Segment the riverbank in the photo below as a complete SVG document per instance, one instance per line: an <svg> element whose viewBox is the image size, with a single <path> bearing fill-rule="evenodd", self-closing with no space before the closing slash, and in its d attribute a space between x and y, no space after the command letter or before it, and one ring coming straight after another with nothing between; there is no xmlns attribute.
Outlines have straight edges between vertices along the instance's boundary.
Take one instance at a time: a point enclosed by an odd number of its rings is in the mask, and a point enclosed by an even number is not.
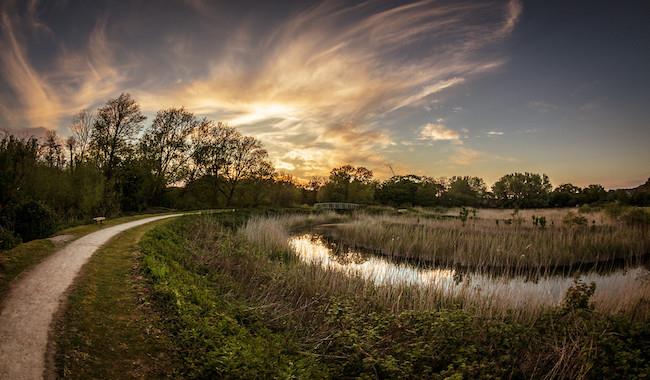
<svg viewBox="0 0 650 380"><path fill-rule="evenodd" d="M421 377L445 378L450 376L536 378L551 376L599 378L640 376L650 371L650 363L644 353L650 349L650 331L647 323L627 315L607 315L593 309L590 298L593 292L589 284L575 283L562 304L535 315L527 315L515 310L503 310L498 313L463 302L463 298L439 298L408 286L388 289L354 277L301 262L290 252L249 241L238 231L247 219L236 214L186 217L159 227L146 234L141 243L144 267L151 280L156 303L165 316L166 327L179 347L183 365L178 372L187 377L244 377L248 376L330 378L365 376L387 378ZM430 297L428 303L421 303L425 296Z"/></svg>

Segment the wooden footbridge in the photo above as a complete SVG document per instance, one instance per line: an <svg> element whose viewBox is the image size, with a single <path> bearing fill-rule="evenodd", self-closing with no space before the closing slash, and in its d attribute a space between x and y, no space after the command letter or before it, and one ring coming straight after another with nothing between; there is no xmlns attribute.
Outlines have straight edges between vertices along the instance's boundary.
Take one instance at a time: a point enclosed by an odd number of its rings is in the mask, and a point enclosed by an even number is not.
<svg viewBox="0 0 650 380"><path fill-rule="evenodd" d="M314 208L321 210L333 210L337 211L342 210L351 210L356 209L360 207L360 205L355 203L337 202L325 202L323 203L315 203Z"/></svg>

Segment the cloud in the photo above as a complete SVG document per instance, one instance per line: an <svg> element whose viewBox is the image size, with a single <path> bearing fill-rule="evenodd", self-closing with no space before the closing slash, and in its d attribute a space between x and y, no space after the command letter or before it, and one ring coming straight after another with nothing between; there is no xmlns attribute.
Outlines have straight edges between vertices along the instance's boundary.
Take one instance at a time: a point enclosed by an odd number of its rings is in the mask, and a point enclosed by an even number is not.
<svg viewBox="0 0 650 380"><path fill-rule="evenodd" d="M458 144L462 144L461 135L457 131L447 128L440 120L436 123L429 123L424 126L420 131L419 136L420 139L436 141L451 141Z"/></svg>
<svg viewBox="0 0 650 380"><path fill-rule="evenodd" d="M500 136L504 135L504 132L500 131L489 131L488 130L487 135L492 137L495 136Z"/></svg>
<svg viewBox="0 0 650 380"><path fill-rule="evenodd" d="M10 91L0 91L1 100L16 98L11 107L0 107L0 118L10 123L55 128L81 108L92 107L124 91L130 91L148 113L168 106L184 106L200 115L227 122L262 140L281 165L300 177L325 173L333 166L346 162L377 167L380 172L385 165L381 151L391 145L398 131L387 129L385 122L409 107L428 106L447 91L501 66L505 60L494 47L511 33L522 13L519 1L467 1L445 2L422 0L399 5L373 1L351 4L344 2L324 1L312 6L302 5L285 13L248 13L245 8L237 18L221 8L225 5L201 0L192 0L166 5L188 8L192 26L182 28L160 22L149 23L137 18L98 14L85 44L71 46L69 41L57 40L47 66L39 65L27 53L34 22L38 4L33 0L28 13L21 16L15 8L5 9L1 38L2 78L9 83ZM432 125L425 131L429 139L462 142L459 133ZM159 2L144 2L137 9L155 19Z"/></svg>
<svg viewBox="0 0 650 380"><path fill-rule="evenodd" d="M476 150L470 148L464 147L457 147L454 151L449 160L452 163L457 165L466 166L470 165L475 162L482 157L482 153Z"/></svg>

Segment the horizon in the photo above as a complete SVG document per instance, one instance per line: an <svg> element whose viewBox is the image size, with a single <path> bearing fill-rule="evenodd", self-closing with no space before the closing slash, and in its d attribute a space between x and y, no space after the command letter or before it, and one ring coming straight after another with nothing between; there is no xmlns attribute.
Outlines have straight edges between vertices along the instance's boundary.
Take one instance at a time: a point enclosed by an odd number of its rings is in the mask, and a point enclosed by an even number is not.
<svg viewBox="0 0 650 380"><path fill-rule="evenodd" d="M326 176L331 168L347 164L369 167L381 179L396 175L416 174L434 177L477 176L491 184L509 172L547 173L554 186L569 182L581 186L598 183L609 189L638 187L650 177L648 112L650 76L650 27L644 22L641 2L614 7L580 1L567 6L557 2L493 1L478 5L470 2L289 2L279 5L213 4L200 0L170 2L162 6L146 1L135 4L116 4L106 0L90 4L4 1L0 35L0 126L15 134L54 130L65 136L73 116L82 109L94 109L125 91L139 101L149 124L159 109L182 106L199 116L226 123L264 143L276 168L303 180L315 175Z"/></svg>

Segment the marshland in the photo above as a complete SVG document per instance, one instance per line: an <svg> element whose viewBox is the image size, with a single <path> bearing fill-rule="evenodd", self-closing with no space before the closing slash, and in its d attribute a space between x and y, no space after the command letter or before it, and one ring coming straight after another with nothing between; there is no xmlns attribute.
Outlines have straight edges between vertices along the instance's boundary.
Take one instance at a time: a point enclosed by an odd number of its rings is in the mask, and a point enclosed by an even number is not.
<svg viewBox="0 0 650 380"><path fill-rule="evenodd" d="M85 379L650 379L650 65L650 25L647 1L399 0L303 0L299 1L149 0L0 0L0 379Z"/></svg>
<svg viewBox="0 0 650 380"><path fill-rule="evenodd" d="M647 346L650 276L644 262L648 241L648 226L631 226L605 215L601 226L550 223L543 228L530 222L504 224L480 219L482 209L476 211L476 219L421 217L433 210L385 210L381 213L358 211L346 213L292 211L272 212L241 211L183 219L149 233L143 242L146 267L153 279L155 291L170 309L176 338L193 349L183 353L192 377L214 376L228 373L243 377L261 373L264 378L287 372L298 377L376 376L380 378L465 376L474 377L609 377L624 374L635 376L649 370L646 355L638 348ZM511 247L523 247L543 241L537 230L575 246L573 234L590 234L579 238L583 251L573 255L563 252L554 260L517 262L509 255L493 249L498 243L489 240L494 233L501 239L520 231ZM481 252L470 255L466 244L449 244L445 239L458 239L465 232L476 239L470 247ZM562 219L576 210L551 210L545 215L554 222L553 213ZM598 254L607 248L598 244L622 246L613 257ZM410 243L397 243L385 237L396 233ZM426 257L424 247L434 249L439 246L444 250ZM422 229L443 230L428 238ZM541 247L570 249L556 242ZM406 249L420 248L419 256L410 256ZM477 244L481 233L489 244ZM367 236L357 231L362 228L375 234ZM443 252L445 260L431 260ZM640 240L627 244L630 235ZM503 210L496 215L513 215ZM268 368L269 361L280 367Z"/></svg>

